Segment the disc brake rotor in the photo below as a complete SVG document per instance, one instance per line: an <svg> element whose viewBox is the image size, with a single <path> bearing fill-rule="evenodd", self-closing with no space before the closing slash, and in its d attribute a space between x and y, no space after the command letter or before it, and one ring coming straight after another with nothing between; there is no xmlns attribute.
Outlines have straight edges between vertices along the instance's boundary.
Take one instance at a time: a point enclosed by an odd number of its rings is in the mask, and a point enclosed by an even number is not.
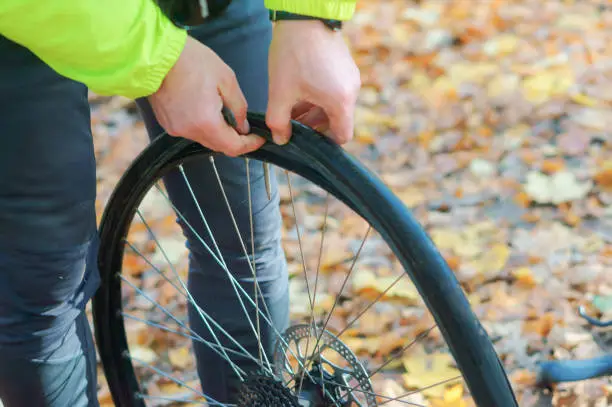
<svg viewBox="0 0 612 407"><path fill-rule="evenodd" d="M372 385L365 367L360 363L354 353L338 338L327 330L322 331L307 324L298 324L287 329L282 336L283 340L277 341L273 359L273 369L276 376L282 378L289 375L290 379L286 383L295 382L294 388L296 392L300 392L300 405L308 407L347 407L351 406L366 407L376 407L377 405ZM336 357L333 362L323 354L330 350L336 353ZM314 385L319 387L319 396L315 401L312 397ZM297 360L297 369L291 366L290 360ZM304 354L303 344L306 348L308 355Z"/></svg>

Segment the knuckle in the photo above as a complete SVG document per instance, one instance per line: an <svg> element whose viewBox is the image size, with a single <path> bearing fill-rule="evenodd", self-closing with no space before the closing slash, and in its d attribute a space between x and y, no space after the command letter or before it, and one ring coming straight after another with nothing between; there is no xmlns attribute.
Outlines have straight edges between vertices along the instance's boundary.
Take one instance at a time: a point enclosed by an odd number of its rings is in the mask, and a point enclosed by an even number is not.
<svg viewBox="0 0 612 407"><path fill-rule="evenodd" d="M212 131L215 127L215 121L209 116L211 115L205 115L200 118L198 125L199 130L203 132L208 132Z"/></svg>
<svg viewBox="0 0 612 407"><path fill-rule="evenodd" d="M224 73L222 79L225 85L232 86L237 86L237 77L234 71L230 68L228 68Z"/></svg>
<svg viewBox="0 0 612 407"><path fill-rule="evenodd" d="M191 133L192 133L192 126L186 123L176 123L172 125L165 128L167 133L173 136L182 137Z"/></svg>
<svg viewBox="0 0 612 407"><path fill-rule="evenodd" d="M339 103L343 106L350 105L356 98L356 93L354 89L350 86L342 86L337 92L336 97Z"/></svg>

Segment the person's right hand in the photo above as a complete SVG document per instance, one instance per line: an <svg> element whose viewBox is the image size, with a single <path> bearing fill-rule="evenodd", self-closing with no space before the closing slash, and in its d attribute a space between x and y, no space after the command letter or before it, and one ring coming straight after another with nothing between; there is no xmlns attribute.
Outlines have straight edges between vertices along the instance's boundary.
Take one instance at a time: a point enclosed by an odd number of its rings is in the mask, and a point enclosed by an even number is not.
<svg viewBox="0 0 612 407"><path fill-rule="evenodd" d="M249 126L246 118L247 110L247 103L233 71L210 49L191 37L187 37L187 42L179 58L167 75L159 89L148 98L158 121L170 135L191 139L215 151L234 157L256 150L264 144L264 139L249 133ZM238 131L229 126L221 114L223 105L230 109L234 115L238 124Z"/></svg>

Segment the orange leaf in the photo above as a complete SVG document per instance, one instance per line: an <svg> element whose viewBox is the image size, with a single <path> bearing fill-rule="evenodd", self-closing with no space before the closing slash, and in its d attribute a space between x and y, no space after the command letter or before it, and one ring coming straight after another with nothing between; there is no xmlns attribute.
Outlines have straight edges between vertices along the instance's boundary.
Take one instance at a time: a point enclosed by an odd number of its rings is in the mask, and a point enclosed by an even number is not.
<svg viewBox="0 0 612 407"><path fill-rule="evenodd" d="M514 201L521 206L525 208L530 206L531 199L526 192L522 191L521 191L514 196Z"/></svg>
<svg viewBox="0 0 612 407"><path fill-rule="evenodd" d="M453 255L448 255L450 256L445 256L445 259L448 265L451 270L456 271L459 269L460 265L461 262L460 257Z"/></svg>
<svg viewBox="0 0 612 407"><path fill-rule="evenodd" d="M564 216L564 221L570 226L574 227L580 224L582 220L580 217L573 212L572 211L568 211Z"/></svg>
<svg viewBox="0 0 612 407"><path fill-rule="evenodd" d="M599 185L606 188L612 188L612 168L607 168L597 173L594 177L594 181Z"/></svg>
<svg viewBox="0 0 612 407"><path fill-rule="evenodd" d="M541 167L542 172L549 174L551 174L559 171L565 168L565 164L563 160L559 159L549 159L543 161Z"/></svg>

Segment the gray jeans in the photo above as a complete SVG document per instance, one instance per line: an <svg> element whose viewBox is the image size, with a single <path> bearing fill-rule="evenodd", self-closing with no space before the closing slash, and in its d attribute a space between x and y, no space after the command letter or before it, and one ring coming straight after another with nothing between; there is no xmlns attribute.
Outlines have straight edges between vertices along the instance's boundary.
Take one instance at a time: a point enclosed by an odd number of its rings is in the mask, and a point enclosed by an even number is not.
<svg viewBox="0 0 612 407"><path fill-rule="evenodd" d="M26 49L0 37L0 238L0 396L6 407L37 406L70 407L97 406L95 353L90 330L83 310L100 283L95 261L98 247L95 219L95 166L86 89L83 85L59 76ZM267 55L272 30L262 0L235 0L222 18L192 30L191 35L208 45L234 69L251 110L264 112L267 101ZM281 217L278 208L279 198L274 178L272 200L267 199L261 166L251 163L251 176L258 278L276 326L281 330L288 324L288 286L285 261L280 242ZM257 344L227 278L214 260L188 229L184 228L190 253L189 288L200 305L253 354L257 355ZM185 166L188 176L230 270L251 291L252 276L216 181L209 161L203 160ZM251 248L246 178L244 160L219 157L216 162L246 246ZM220 402L231 402L237 381L228 365L205 346L194 344L203 391ZM181 179L168 175L164 180L174 204L197 229L202 229L197 210ZM155 119L146 100L139 100L138 104L152 139L162 131ZM205 340L208 336L197 314L190 308L190 324ZM273 344L273 330L262 322L265 345L270 352ZM245 359L241 364L245 371L254 367ZM197 230L201 236L207 235L204 230Z"/></svg>

